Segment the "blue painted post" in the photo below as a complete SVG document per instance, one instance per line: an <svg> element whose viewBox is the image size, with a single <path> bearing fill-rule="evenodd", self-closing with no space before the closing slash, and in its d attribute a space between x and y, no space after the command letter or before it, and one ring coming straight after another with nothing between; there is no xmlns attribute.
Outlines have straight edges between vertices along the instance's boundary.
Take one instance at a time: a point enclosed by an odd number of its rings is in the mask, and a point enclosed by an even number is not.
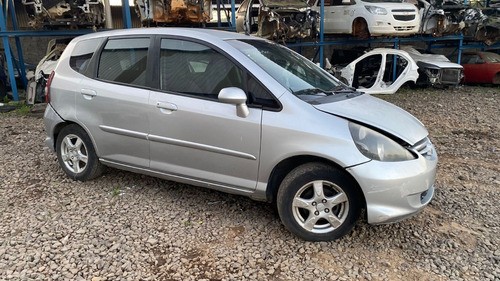
<svg viewBox="0 0 500 281"><path fill-rule="evenodd" d="M21 44L20 39L19 37L15 37L16 46L19 64L19 74L22 82L25 89L27 89L27 86L28 82L26 76L26 71L24 61L23 53ZM17 17L16 18L15 8L14 4L12 0L8 0L7 9L10 10L10 14L12 23L13 30L18 30Z"/></svg>
<svg viewBox="0 0 500 281"><path fill-rule="evenodd" d="M459 64L461 64L461 59L463 44L463 34L460 34L459 45L458 51L457 62Z"/></svg>
<svg viewBox="0 0 500 281"><path fill-rule="evenodd" d="M19 101L19 97L16 84L13 64L13 60L8 37L7 35L2 35L2 39L8 71L14 101ZM6 26L6 18L5 13L4 2L0 0L0 28L2 32L7 31Z"/></svg>
<svg viewBox="0 0 500 281"><path fill-rule="evenodd" d="M131 19L131 15L130 10L129 0L122 0L122 7L124 18L124 28L128 29L132 27Z"/></svg>
<svg viewBox="0 0 500 281"><path fill-rule="evenodd" d="M324 66L324 0L320 0L320 42L319 51L320 67L323 68Z"/></svg>

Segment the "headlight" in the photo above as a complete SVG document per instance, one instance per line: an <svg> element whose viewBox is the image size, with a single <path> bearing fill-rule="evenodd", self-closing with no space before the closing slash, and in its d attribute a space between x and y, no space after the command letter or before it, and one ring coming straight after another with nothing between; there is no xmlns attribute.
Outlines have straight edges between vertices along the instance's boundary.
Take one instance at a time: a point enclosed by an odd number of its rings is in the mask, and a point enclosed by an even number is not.
<svg viewBox="0 0 500 281"><path fill-rule="evenodd" d="M416 158L412 153L393 140L373 130L355 123L349 122L349 130L358 150L365 156L371 159L380 161L389 162L412 160Z"/></svg>
<svg viewBox="0 0 500 281"><path fill-rule="evenodd" d="M381 7L375 6L366 5L365 7L370 13L378 15L385 15L387 14L387 10L386 9Z"/></svg>

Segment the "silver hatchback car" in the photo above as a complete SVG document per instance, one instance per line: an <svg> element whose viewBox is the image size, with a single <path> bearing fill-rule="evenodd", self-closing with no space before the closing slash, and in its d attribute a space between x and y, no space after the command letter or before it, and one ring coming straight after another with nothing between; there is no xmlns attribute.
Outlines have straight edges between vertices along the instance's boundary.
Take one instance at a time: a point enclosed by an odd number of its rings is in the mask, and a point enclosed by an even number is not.
<svg viewBox="0 0 500 281"><path fill-rule="evenodd" d="M100 32L75 38L66 48L48 82L47 89L48 104L45 114L46 144L56 152L61 167L70 178L82 181L93 179L102 173L104 166L112 167L246 196L275 204L284 226L298 237L312 241L334 240L348 233L357 221L362 209L366 209L367 221L372 224L395 222L419 212L433 198L437 159L436 152L428 137L428 132L418 120L400 108L366 94L354 91L308 60L284 47L266 40L229 32L198 29L156 28Z"/></svg>

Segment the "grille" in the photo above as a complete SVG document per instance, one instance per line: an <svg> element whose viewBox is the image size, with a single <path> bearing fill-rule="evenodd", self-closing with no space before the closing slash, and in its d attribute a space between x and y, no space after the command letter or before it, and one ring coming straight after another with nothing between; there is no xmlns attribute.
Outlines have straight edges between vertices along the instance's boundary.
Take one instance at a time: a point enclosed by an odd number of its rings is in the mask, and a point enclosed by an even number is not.
<svg viewBox="0 0 500 281"><path fill-rule="evenodd" d="M410 21L415 19L415 15L393 15L394 19L400 21Z"/></svg>
<svg viewBox="0 0 500 281"><path fill-rule="evenodd" d="M425 157L430 156L432 155L433 147L433 146L428 137L425 138L418 142L412 147L411 148L420 154Z"/></svg>
<svg viewBox="0 0 500 281"><path fill-rule="evenodd" d="M444 83L449 83L454 84L459 82L461 78L461 69L443 69L442 71L441 78L441 82Z"/></svg>
<svg viewBox="0 0 500 281"><path fill-rule="evenodd" d="M414 26L394 26L394 29L397 31L410 31L414 29L416 27Z"/></svg>
<svg viewBox="0 0 500 281"><path fill-rule="evenodd" d="M393 9L392 12L397 13L415 13L415 10L411 9Z"/></svg>

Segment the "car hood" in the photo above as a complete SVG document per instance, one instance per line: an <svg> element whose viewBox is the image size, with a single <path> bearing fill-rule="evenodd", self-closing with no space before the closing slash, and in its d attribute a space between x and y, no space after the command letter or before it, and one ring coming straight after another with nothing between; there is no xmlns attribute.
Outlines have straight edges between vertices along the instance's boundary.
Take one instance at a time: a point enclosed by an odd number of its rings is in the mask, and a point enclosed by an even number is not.
<svg viewBox="0 0 500 281"><path fill-rule="evenodd" d="M425 68L430 67L430 68L434 67L441 68L455 68L462 69L463 67L459 64L451 62L440 61L424 60L419 60L421 61L417 61L417 65L421 68Z"/></svg>
<svg viewBox="0 0 500 281"><path fill-rule="evenodd" d="M362 123L382 130L412 145L413 145L427 136L428 132L422 123L412 115L400 108L392 104L366 94L364 94L356 97L335 102L313 105L318 110Z"/></svg>

